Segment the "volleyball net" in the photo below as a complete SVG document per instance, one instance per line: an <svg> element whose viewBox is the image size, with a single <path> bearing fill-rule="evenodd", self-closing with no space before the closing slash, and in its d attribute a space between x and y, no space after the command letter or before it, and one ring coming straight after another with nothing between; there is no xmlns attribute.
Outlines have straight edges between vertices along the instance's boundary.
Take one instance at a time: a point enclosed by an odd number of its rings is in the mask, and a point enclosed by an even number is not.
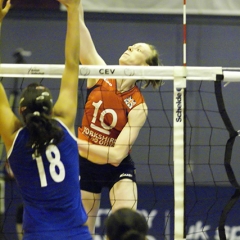
<svg viewBox="0 0 240 240"><path fill-rule="evenodd" d="M132 156L136 166L138 183L148 186L147 195L142 195L139 191L139 208L141 209L143 203L148 203L148 211L147 220L153 224L152 214L154 210L164 208L164 204L169 206L163 216L161 213L155 221L158 229L150 233L149 239L173 239L177 240L184 239L235 239L231 238L237 230L228 226L238 226L239 220L229 217L240 196L240 190L237 177L239 165L237 161L239 154L235 139L238 135L238 131L234 127L225 105L225 97L229 102L234 101L230 96L224 96L224 86L232 82L239 82L240 76L240 69L234 68L210 67L164 66L155 67L123 66L110 65L106 66L87 66L81 65L79 73L79 104L77 124L80 124L83 111L86 93L86 85L83 80L87 78L117 78L149 80L154 79L164 80L165 84L158 90L154 90L149 87L142 90L149 109L149 114L146 122L140 133L132 151ZM31 82L38 81L51 89L53 96L57 96L64 65L20 64L1 64L0 71L0 77L10 97L14 85L18 92ZM8 205L5 204L3 225L2 229L4 233L4 223L9 215L13 215ZM14 193L7 202L11 205L14 200ZM1 151L1 161L5 158L3 149ZM165 190L165 186L170 187L171 191ZM6 199L1 193L3 204Z"/></svg>

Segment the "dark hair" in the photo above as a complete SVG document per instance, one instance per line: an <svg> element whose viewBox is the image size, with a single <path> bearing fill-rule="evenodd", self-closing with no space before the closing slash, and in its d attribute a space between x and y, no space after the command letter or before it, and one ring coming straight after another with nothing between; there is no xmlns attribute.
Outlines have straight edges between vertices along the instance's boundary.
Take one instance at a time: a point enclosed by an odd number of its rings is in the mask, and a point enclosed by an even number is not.
<svg viewBox="0 0 240 240"><path fill-rule="evenodd" d="M150 56L146 61L146 63L150 66L161 66L163 65L161 59L159 58L159 54L155 46L150 44L148 44L152 52L151 58ZM144 80L145 84L141 87L144 89L146 88L151 84L155 90L156 89L157 89L163 85L165 83L161 80ZM140 81L139 79L138 81Z"/></svg>
<svg viewBox="0 0 240 240"><path fill-rule="evenodd" d="M22 93L20 99L20 113L26 126L29 131L30 136L27 145L28 147L32 147L37 154L41 153L46 147L49 143L58 144L61 140L63 133L61 128L57 126L56 120L52 119L51 116L53 105L52 96L48 88L36 83L31 84L26 87Z"/></svg>
<svg viewBox="0 0 240 240"><path fill-rule="evenodd" d="M105 222L106 230L107 237L111 240L145 240L148 230L148 226L145 218L140 214L136 211L133 210L129 208L121 208L115 212L110 215Z"/></svg>

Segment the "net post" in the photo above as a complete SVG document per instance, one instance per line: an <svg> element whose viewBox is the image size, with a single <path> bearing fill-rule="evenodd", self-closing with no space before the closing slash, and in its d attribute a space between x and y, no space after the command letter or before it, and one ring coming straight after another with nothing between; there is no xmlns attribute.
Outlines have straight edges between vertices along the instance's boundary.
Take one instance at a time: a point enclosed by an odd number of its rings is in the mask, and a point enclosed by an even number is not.
<svg viewBox="0 0 240 240"><path fill-rule="evenodd" d="M173 98L173 152L174 174L174 239L177 240L184 239L185 233L185 206L184 208L185 202L185 140L184 142L185 136L184 132L185 130L185 99L186 77L186 67L174 67Z"/></svg>

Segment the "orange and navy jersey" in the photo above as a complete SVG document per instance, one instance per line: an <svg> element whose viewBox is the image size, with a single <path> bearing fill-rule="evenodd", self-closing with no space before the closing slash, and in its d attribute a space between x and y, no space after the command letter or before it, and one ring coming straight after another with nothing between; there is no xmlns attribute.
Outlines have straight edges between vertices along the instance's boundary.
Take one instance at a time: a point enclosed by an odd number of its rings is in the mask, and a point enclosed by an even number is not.
<svg viewBox="0 0 240 240"><path fill-rule="evenodd" d="M116 79L100 79L97 84L88 90L87 100L85 105L84 114L82 122L82 126L78 128L78 136L80 139L87 140L92 143L100 145L109 146L114 146L115 143L118 136L128 121L128 115L131 110L138 105L144 103L145 101L137 85L128 91L121 93L117 91Z"/></svg>

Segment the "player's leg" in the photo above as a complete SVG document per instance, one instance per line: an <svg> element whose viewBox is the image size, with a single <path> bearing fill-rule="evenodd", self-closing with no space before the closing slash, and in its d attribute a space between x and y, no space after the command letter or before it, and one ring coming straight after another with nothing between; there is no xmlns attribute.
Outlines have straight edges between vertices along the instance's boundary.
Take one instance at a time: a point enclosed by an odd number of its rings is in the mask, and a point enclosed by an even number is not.
<svg viewBox="0 0 240 240"><path fill-rule="evenodd" d="M112 207L112 211L116 211L117 209L125 207L137 210L137 199L138 201L137 187L136 182L135 182L130 179L124 178L126 179L122 179L114 184L109 193L110 200Z"/></svg>
<svg viewBox="0 0 240 240"><path fill-rule="evenodd" d="M83 205L88 216L87 225L89 228L90 233L93 235L95 234L95 224L97 215L100 205L101 194L97 194L90 192L82 190L81 189L82 201Z"/></svg>

